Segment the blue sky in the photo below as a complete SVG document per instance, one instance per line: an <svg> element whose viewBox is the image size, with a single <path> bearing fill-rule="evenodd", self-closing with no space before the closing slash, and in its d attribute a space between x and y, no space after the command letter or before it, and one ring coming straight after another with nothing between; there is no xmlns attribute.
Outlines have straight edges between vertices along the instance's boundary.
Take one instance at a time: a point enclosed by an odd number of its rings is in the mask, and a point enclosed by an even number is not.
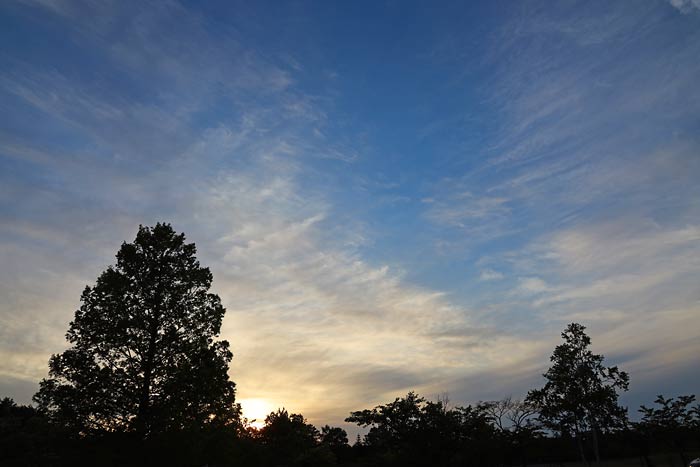
<svg viewBox="0 0 700 467"><path fill-rule="evenodd" d="M210 267L227 310L222 334L235 352L231 373L243 400L254 398L307 415L313 423L339 423L349 412L389 400L414 389L430 397L447 392L455 404L522 394L538 384L562 329L573 320L587 325L596 350L631 373L632 389L625 399L633 408L658 394L692 393L700 384L700 182L700 4L695 0L468 2L158 2L23 0L0 5L0 328L0 391L27 403L47 369L48 356L65 348L64 335L83 288L111 263L122 240L132 240L139 225L167 221L197 244L201 261Z"/></svg>

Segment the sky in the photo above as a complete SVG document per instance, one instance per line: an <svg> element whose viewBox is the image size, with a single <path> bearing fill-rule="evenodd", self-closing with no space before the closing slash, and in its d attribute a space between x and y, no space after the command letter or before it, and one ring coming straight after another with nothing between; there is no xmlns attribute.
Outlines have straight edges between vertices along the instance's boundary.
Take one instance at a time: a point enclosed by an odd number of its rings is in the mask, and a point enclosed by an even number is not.
<svg viewBox="0 0 700 467"><path fill-rule="evenodd" d="M317 425L342 425L349 412L388 402L413 390L432 399L447 393L453 406L524 394L539 385L564 326L573 321L586 325L595 351L631 374L631 390L621 398L631 411L655 398L697 392L700 382L700 2L696 0L419 2L401 1L178 2L11 0L0 3L0 393L27 404L47 370L48 357L67 348L65 334L82 292L111 263L122 241L133 241L139 225L167 222L197 245L199 260L214 273L213 288L227 309L221 333L235 354L229 372L250 419L282 405Z"/></svg>

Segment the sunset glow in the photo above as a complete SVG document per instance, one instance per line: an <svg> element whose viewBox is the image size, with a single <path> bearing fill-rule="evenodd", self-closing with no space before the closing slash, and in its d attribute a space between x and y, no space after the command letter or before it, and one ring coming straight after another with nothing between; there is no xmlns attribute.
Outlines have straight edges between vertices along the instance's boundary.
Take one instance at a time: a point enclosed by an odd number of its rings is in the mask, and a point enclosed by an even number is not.
<svg viewBox="0 0 700 467"><path fill-rule="evenodd" d="M243 415L248 421L250 425L258 429L263 427L267 415L277 409L265 399L251 398L249 399L243 399L239 400L243 411Z"/></svg>

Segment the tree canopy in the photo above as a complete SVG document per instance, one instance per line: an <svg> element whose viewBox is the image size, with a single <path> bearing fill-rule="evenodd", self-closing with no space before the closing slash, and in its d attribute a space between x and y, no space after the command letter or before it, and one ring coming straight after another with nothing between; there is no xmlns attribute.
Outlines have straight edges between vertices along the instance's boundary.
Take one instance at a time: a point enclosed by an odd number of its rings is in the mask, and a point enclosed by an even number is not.
<svg viewBox="0 0 700 467"><path fill-rule="evenodd" d="M184 234L177 234L169 224L159 223L154 227L140 226L134 243L123 243L116 256L117 264L109 267L98 277L95 285L86 287L81 296L81 305L69 327L66 338L73 345L61 354L53 355L49 362L49 377L41 381L39 391L33 398L51 420L82 434L109 431L135 432L144 438L153 433L231 423L237 419L239 408L235 401L235 384L229 380L228 365L232 357L227 340L217 340L225 311L218 296L209 292L213 276L209 269L199 265L194 243L186 243Z"/></svg>

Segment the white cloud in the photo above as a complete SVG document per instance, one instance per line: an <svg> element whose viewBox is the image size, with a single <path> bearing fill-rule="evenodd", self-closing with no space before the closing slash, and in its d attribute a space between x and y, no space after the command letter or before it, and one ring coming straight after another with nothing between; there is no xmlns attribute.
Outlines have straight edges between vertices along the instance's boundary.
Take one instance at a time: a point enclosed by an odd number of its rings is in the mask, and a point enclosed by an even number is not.
<svg viewBox="0 0 700 467"><path fill-rule="evenodd" d="M530 277L526 278L520 278L518 282L518 289L523 292L529 294L539 294L550 290L551 288L545 281L540 278L536 277Z"/></svg>
<svg viewBox="0 0 700 467"><path fill-rule="evenodd" d="M483 281L488 281L499 280L504 278L504 275L500 272L489 269L485 269L480 272L480 274L479 279Z"/></svg>
<svg viewBox="0 0 700 467"><path fill-rule="evenodd" d="M676 227L653 225L646 221L628 218L615 221L576 227L553 233L521 253L529 260L514 264L523 273L535 268L546 275L547 282L537 277L521 278L516 289L529 299L525 305L543 326L563 326L566 322L577 321L587 325L597 347L609 355L617 356L622 367L650 381L691 365L700 348L693 330L700 324L698 310L700 295L696 285L700 277L700 230L694 225Z"/></svg>
<svg viewBox="0 0 700 467"><path fill-rule="evenodd" d="M470 193L463 193L446 203L432 209L429 213L429 217L441 223L459 226L463 226L471 222L478 221L484 218L497 216L508 211L506 204L508 200L504 198L494 197L476 197Z"/></svg>
<svg viewBox="0 0 700 467"><path fill-rule="evenodd" d="M60 188L47 187L42 191L18 184L12 194L25 208L21 219L1 219L0 232L3 249L4 297L11 297L0 306L5 327L0 352L0 376L35 381L45 375L49 355L65 348L63 337L83 286L91 283L112 260L121 240L132 240L137 224L168 220L197 244L199 258L215 275L213 291L220 294L228 310L221 335L230 340L235 357L230 371L242 397L264 398L310 416L314 422L338 423L350 411L413 389L443 391L464 375L512 364L519 356L532 354L533 344L514 336L506 341L505 334L475 326L469 308L453 303L445 293L410 283L392 264L371 261L359 253L365 233L350 220L340 223L331 200L316 187L317 169L308 164L309 158L330 156L345 165L357 156L309 129L323 124L323 108L314 100L298 96L289 83L267 89L280 95L244 109L234 121L221 121L205 129L193 129L187 122L206 94L185 92L181 102L167 100L146 107L82 86L57 72L49 74L31 69L26 81L10 75L2 85L43 114L56 119L92 142L91 150L72 154L24 140L8 145L14 157L23 158L60 180ZM156 64L156 75L170 68L179 77L156 82L164 94L176 92L194 77L186 75L191 67L208 68L197 60L189 65L183 61ZM133 43L114 57L128 69L148 59L149 53ZM474 202L473 216L486 216L505 201ZM267 69L276 83L275 65L241 64L241 74ZM83 210L67 209L89 197L91 202ZM158 39L154 47L171 48L166 37ZM210 82L197 84L197 89L217 88ZM67 156L73 156L80 162L66 163ZM107 153L109 163L96 156ZM235 85L230 93L246 87Z"/></svg>
<svg viewBox="0 0 700 467"><path fill-rule="evenodd" d="M700 10L700 0L669 0L669 3L683 13L689 13L694 10Z"/></svg>
<svg viewBox="0 0 700 467"><path fill-rule="evenodd" d="M695 259L700 247L700 227L693 225L676 228L665 228L648 221L636 222L632 217L620 221L561 231L554 234L544 247L547 251L546 256L564 265L569 271L580 273L593 272L626 271L640 273L656 272L670 261L679 260L688 266L676 270L679 274L689 268L699 265ZM675 262L674 267L680 266Z"/></svg>

